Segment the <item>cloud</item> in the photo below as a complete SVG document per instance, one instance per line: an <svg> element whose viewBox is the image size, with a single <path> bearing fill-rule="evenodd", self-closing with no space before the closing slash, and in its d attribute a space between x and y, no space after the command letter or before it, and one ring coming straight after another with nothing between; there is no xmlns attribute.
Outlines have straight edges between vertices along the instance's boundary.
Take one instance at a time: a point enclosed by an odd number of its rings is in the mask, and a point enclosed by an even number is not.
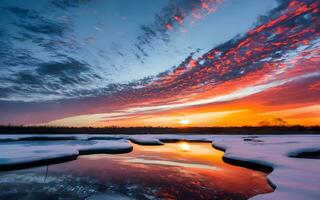
<svg viewBox="0 0 320 200"><path fill-rule="evenodd" d="M0 78L0 82L4 82L10 89L5 92L0 99L23 100L27 99L29 101L40 101L65 98L69 98L75 96L87 96L88 94L87 90L92 84L94 85L99 79L103 79L99 75L92 72L89 64L68 57L62 61L61 60L57 61L38 63L36 70L21 70L13 74L9 77ZM91 96L92 94L93 87L89 93Z"/></svg>
<svg viewBox="0 0 320 200"><path fill-rule="evenodd" d="M193 53L178 66L170 70L144 80L139 80L124 84L110 84L100 85L96 88L92 87L85 88L81 85L85 83L101 82L100 74L88 68L94 68L74 57L69 57L62 53L55 54L56 61L44 62L33 57L32 52L24 52L22 48L12 52L22 55L17 59L5 60L6 63L17 66L22 65L36 66L30 76L50 76L43 86L55 93L60 87L58 98L69 98L79 97L84 93L88 96L95 96L102 94L114 94L114 98L121 97L125 94L130 101L153 101L160 96L165 99L176 96L185 96L216 90L223 84L234 80L252 76L257 76L263 85L275 80L278 72L284 74L294 65L287 62L294 60L300 60L308 55L313 58L318 44L316 31L319 24L317 16L317 1L304 2L294 0L295 4L284 2L277 8L269 12L269 21L260 21L257 26L242 36L238 36L212 49L198 58L193 58ZM76 51L77 46L67 46L73 41L60 40L34 37L33 41L40 46L45 47L52 53L64 46L72 51ZM180 9L191 12L199 5L199 1L189 1ZM177 6L174 2L166 10L164 16L172 17L172 13ZM23 16L29 13L25 10L13 9L15 13ZM145 27L144 30L154 35L153 28ZM65 87L65 84L79 84L79 87ZM46 95L40 100L47 100ZM286 79L292 77L283 77L279 79ZM36 15L36 19L43 18ZM44 90L37 90L38 94ZM141 52L147 53L141 48ZM309 62L308 66L314 65Z"/></svg>
<svg viewBox="0 0 320 200"><path fill-rule="evenodd" d="M63 62L55 62L41 63L37 70L36 71L41 75L60 76L76 76L82 73L82 72L86 72L90 70L87 64L79 62L79 61L72 58L68 58Z"/></svg>
<svg viewBox="0 0 320 200"><path fill-rule="evenodd" d="M41 34L47 34L61 36L65 33L64 32L68 30L69 26L65 21L59 21L51 19L42 15L37 11L32 9L26 9L14 6L12 7L7 7L3 9L10 12L20 19L12 23L17 26L21 27L26 31L30 33Z"/></svg>
<svg viewBox="0 0 320 200"><path fill-rule="evenodd" d="M4 25L0 27L0 32L4 33L0 42L0 50L1 60L5 67L18 66L23 69L30 67L29 69L41 62L43 58L39 54L34 52L40 51L42 55L46 52L50 56L57 54L54 50L60 49L60 56L62 49L71 49L75 44L74 42L72 46L68 40L64 41L63 37L67 32L71 31L71 24L67 22L56 20L48 15L44 16L39 11L31 9L27 9L14 6L12 7L2 7L1 9L7 21Z"/></svg>
<svg viewBox="0 0 320 200"><path fill-rule="evenodd" d="M285 86L294 82L300 90L292 90L292 93L302 90L312 90L313 87L302 87L305 80L313 80L319 77L319 29L320 25L319 12L319 1L281 1L279 7L273 10L267 15L258 20L256 26L244 34L213 48L197 58L192 54L186 58L177 66L157 75L123 84L104 84L105 77L95 70L95 67L86 62L79 56L58 51L60 47L66 46L67 50L76 51L77 46L67 46L73 42L54 38L61 37L57 33L53 38L41 36L50 34L25 30L24 34L31 34L35 43L40 46L46 44L48 51L54 55L47 61L41 60L22 48L11 48L10 41L0 48L1 60L7 67L0 74L1 91L0 100L7 101L25 101L41 103L47 101L51 104L66 102L62 107L66 108L76 101L81 111L70 111L56 116L111 112L123 111L127 114L149 112L156 112L165 110L235 101L267 91L272 91L269 96L274 95L274 98L262 96L268 100L267 104L277 104L281 105L293 100L286 98L283 92L279 93L273 92L280 86ZM311 98L310 92L306 93L295 93L295 101L303 102ZM158 34L152 26L143 28L151 39ZM19 10L15 13L20 16L30 15L23 10ZM30 68L20 68L23 64ZM18 66L19 70L9 68ZM165 34L169 31L162 27ZM308 93L309 97L302 97ZM3 72L8 71L7 75Z"/></svg>
<svg viewBox="0 0 320 200"><path fill-rule="evenodd" d="M33 23L24 24L20 24L20 26L24 28L26 31L39 34L48 34L53 35L62 36L65 31L67 28L68 27L64 25L66 24L60 23L55 23L48 21L44 21L42 20L41 22L37 24Z"/></svg>
<svg viewBox="0 0 320 200"><path fill-rule="evenodd" d="M161 10L154 18L153 23L146 25L140 25L141 34L137 38L137 42L133 45L137 50L138 54L137 58L141 59L149 55L144 51L148 47L153 47L153 43L155 40L159 40L166 44L170 42L171 38L170 32L175 31L186 32L186 25L192 24L206 16L216 11L223 2L223 0L173 0L175 1L170 1L168 5Z"/></svg>
<svg viewBox="0 0 320 200"><path fill-rule="evenodd" d="M90 0L52 0L50 3L58 8L65 10L66 10L70 8L75 8L88 3L92 1Z"/></svg>
<svg viewBox="0 0 320 200"><path fill-rule="evenodd" d="M28 18L32 17L31 18L35 16L31 13L34 13L29 11L31 10L22 8L15 6L13 6L11 7L4 8L7 10L13 13L22 18Z"/></svg>
<svg viewBox="0 0 320 200"><path fill-rule="evenodd" d="M88 93L83 84L91 84L101 77L91 70L89 65L79 59L78 52L80 48L80 43L70 36L73 30L72 21L59 19L54 16L56 12L43 14L41 10L28 9L15 6L10 7L2 7L3 14L7 16L5 26L0 27L1 36L0 47L0 62L2 66L2 70L0 73L0 83L7 88L2 94L1 99L10 101L17 100L33 101L37 99L41 101L74 96L77 92L79 96ZM80 87L84 87L83 92L79 92ZM48 10L52 9L49 3ZM73 85L72 87L67 85Z"/></svg>
<svg viewBox="0 0 320 200"><path fill-rule="evenodd" d="M216 86L225 82L246 76L250 74L263 72L266 75L273 72L285 74L286 71L294 66L293 60L305 60L307 54L311 57L316 56L318 42L317 37L317 28L320 23L316 13L320 11L317 10L318 3L314 1L310 3L301 3L297 1L299 3L293 5L286 2L281 5L281 11L277 8L270 13L269 21L251 30L245 35L236 37L231 40L216 47L206 53L197 59L193 60L193 68L187 67L188 63L184 62L169 74L162 77L149 87L149 91L143 90L144 93L152 95L151 91L158 91L162 94L166 93L169 97L173 93L181 93L181 91L190 89L191 93L197 90L214 89ZM315 61L310 60L309 65L314 65ZM264 76L270 79L273 76ZM300 9L301 5L303 9Z"/></svg>
<svg viewBox="0 0 320 200"><path fill-rule="evenodd" d="M40 77L41 76L34 75L31 73L27 71L20 71L22 72L18 72L14 77L16 78L12 81L17 82L21 84L36 85L42 85L43 83Z"/></svg>

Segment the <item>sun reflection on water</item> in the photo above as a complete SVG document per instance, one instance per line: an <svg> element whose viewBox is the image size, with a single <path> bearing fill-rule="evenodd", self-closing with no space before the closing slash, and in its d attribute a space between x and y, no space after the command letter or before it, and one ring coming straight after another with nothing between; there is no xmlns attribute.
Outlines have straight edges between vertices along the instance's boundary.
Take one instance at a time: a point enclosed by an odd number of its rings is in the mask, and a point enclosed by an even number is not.
<svg viewBox="0 0 320 200"><path fill-rule="evenodd" d="M190 145L186 142L183 142L179 144L179 148L180 147L182 151L190 151L191 149Z"/></svg>
<svg viewBox="0 0 320 200"><path fill-rule="evenodd" d="M150 199L145 196L155 199L193 199L206 200L216 196L219 199L244 200L261 193L272 192L272 188L268 185L265 173L251 170L226 164L222 161L223 152L213 149L210 143L189 142L184 141L176 143L168 143L158 146L144 146L133 144L133 151L126 154L111 155L107 154L80 156L77 160L60 164L49 166L48 181L57 176L57 180L64 180L64 184L62 188L58 182L48 182L46 188L61 188L56 192L48 191L43 193L44 195L61 196L61 194L70 195L77 195L73 192L65 191L69 188L80 187L82 192L90 194L97 194L112 195L119 194L123 195L128 199ZM45 190L42 185L37 185L32 182L24 182L23 188L19 182L12 185L12 189L20 188L21 194L30 190L36 191L41 190ZM25 176L33 180L35 173L27 174ZM89 188L95 183L95 191ZM0 198L1 196L1 187L5 186L0 184ZM40 175L43 175L40 169Z"/></svg>

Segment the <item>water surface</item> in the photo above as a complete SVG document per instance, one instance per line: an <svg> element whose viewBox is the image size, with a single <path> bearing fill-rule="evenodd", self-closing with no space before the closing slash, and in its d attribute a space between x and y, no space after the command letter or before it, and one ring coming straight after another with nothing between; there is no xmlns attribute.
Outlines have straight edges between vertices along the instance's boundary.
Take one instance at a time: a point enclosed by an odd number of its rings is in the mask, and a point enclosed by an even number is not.
<svg viewBox="0 0 320 200"><path fill-rule="evenodd" d="M179 142L177 143L168 143L162 146L146 146L134 145L132 153L112 155L104 154L80 156L77 160L60 164L24 170L9 172L1 172L0 177L0 199L97 199L201 199L233 199L237 200L246 199L258 194L272 192L272 189L267 182L266 173L256 171L227 164L222 161L223 152L213 149L210 143L201 143Z"/></svg>

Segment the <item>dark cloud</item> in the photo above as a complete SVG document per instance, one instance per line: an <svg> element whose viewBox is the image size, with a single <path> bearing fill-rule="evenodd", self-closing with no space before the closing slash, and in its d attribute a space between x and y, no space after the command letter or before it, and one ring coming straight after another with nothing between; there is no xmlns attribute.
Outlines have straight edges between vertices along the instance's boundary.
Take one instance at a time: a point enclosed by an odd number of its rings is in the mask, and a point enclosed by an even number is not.
<svg viewBox="0 0 320 200"><path fill-rule="evenodd" d="M41 76L38 76L31 73L33 72L27 71L21 71L14 75L15 78L14 81L19 83L21 84L38 85L42 85L43 83L43 82L40 77Z"/></svg>
<svg viewBox="0 0 320 200"><path fill-rule="evenodd" d="M8 44L2 44L4 45L0 47L0 56L3 56L0 59L2 62L4 66L8 67L19 66L23 69L28 67L31 66L36 66L39 61L41 60L35 57L34 56L33 52L27 49L21 48L13 48L7 45ZM1 41L0 43L1 45Z"/></svg>
<svg viewBox="0 0 320 200"><path fill-rule="evenodd" d="M47 52L51 52L49 53L54 54L55 57L58 57L65 58L65 54L71 53L76 54L77 50L80 50L81 48L77 41L71 38L58 39L48 38L33 38L33 40L32 41L40 47L44 48Z"/></svg>
<svg viewBox="0 0 320 200"><path fill-rule="evenodd" d="M6 8L6 10L14 14L19 18L11 24L23 28L27 33L32 34L45 34L53 36L55 35L61 37L69 29L70 25L68 22L64 21L59 21L51 18L47 16L42 15L39 12L32 9L24 9L17 7L10 7ZM24 32L21 33L24 34Z"/></svg>
<svg viewBox="0 0 320 200"><path fill-rule="evenodd" d="M26 31L30 33L43 34L48 34L53 35L62 36L64 32L68 30L70 24L69 24L64 21L58 21L50 18L43 15L37 11L32 9L28 9L22 8L15 6L11 6L13 7L9 7L1 8L5 11L11 12L13 14L17 17L16 21L12 22L12 24L22 28Z"/></svg>
<svg viewBox="0 0 320 200"><path fill-rule="evenodd" d="M75 8L79 6L83 5L89 2L91 2L91 0L52 0L51 3L53 5L61 9L65 10L71 8Z"/></svg>
<svg viewBox="0 0 320 200"><path fill-rule="evenodd" d="M87 64L80 62L79 61L72 58L69 58L63 62L57 62L41 63L37 70L36 71L41 75L59 76L64 75L69 75L73 76L81 74L83 72L87 72L90 70Z"/></svg>
<svg viewBox="0 0 320 200"><path fill-rule="evenodd" d="M48 34L52 35L63 36L63 34L68 28L68 26L67 25L63 23L59 23L53 22L47 20L43 20L38 23L33 23L35 22L29 23L21 23L20 26L24 28L27 31L38 34Z"/></svg>
<svg viewBox="0 0 320 200"><path fill-rule="evenodd" d="M0 62L2 69L0 72L0 83L11 89L2 90L1 99L19 99L23 98L27 100L31 97L51 94L63 97L64 95L68 96L73 89L79 84L92 83L92 81L101 78L94 73L90 74L90 67L87 63L77 60L77 51L81 47L78 43L72 36L72 21L68 20L61 20L56 17L56 12L41 12L41 10L28 9L15 6L10 7L1 7L2 15L6 21L4 25L0 27ZM49 5L49 10L53 7Z"/></svg>
<svg viewBox="0 0 320 200"><path fill-rule="evenodd" d="M24 69L29 67L34 68L37 64L43 62L35 52L35 50L39 50L39 48L44 48L44 53L54 56L59 51L61 55L61 51L70 50L74 51L76 42L67 40L63 37L65 33L71 31L71 24L63 21L56 20L48 15L43 15L38 11L31 9L27 9L14 6L12 7L2 7L2 15L8 21L5 25L0 27L0 37L2 38L0 42L0 53L1 57L0 60L5 67L16 66Z"/></svg>
<svg viewBox="0 0 320 200"><path fill-rule="evenodd" d="M39 67L35 71L37 75L44 83L48 89L53 91L56 90L61 90L61 95L77 95L74 92L81 96L85 93L87 93L85 88L85 84L95 83L97 81L102 78L98 75L91 71L90 67L87 63L76 60L72 58L67 58L63 61L59 61L43 63L39 64ZM84 92L82 93L76 89L73 89L73 87L78 88L76 87L81 87Z"/></svg>
<svg viewBox="0 0 320 200"><path fill-rule="evenodd" d="M37 19L38 17L38 13L37 15L36 11L22 8L16 6L13 6L9 7L3 8L3 10L6 10L18 16L18 17L26 19L27 18L32 18Z"/></svg>
<svg viewBox="0 0 320 200"><path fill-rule="evenodd" d="M46 95L51 95L53 99L58 98L71 98L77 96L79 97L84 96L92 96L93 94L99 94L99 91L92 89L87 89L87 86L95 83L102 79L99 74L92 72L90 65L84 62L81 62L73 58L68 57L63 61L57 61L38 63L36 70L21 70L13 73L9 76L0 76L0 83L7 85L6 89L2 90L0 95L2 99L8 99L17 100L23 97L23 99L28 100L38 97L38 100L42 100L43 96L46 100L51 99ZM96 85L95 87L100 87Z"/></svg>
<svg viewBox="0 0 320 200"><path fill-rule="evenodd" d="M5 99L6 99L11 96L13 92L11 88L7 88L7 87L0 86L0 98Z"/></svg>

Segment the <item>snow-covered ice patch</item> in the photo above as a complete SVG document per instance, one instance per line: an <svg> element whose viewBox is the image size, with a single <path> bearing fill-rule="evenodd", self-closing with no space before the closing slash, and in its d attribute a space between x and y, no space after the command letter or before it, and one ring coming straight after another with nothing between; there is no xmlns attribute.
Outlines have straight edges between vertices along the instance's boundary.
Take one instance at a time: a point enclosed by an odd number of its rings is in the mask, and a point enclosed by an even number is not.
<svg viewBox="0 0 320 200"><path fill-rule="evenodd" d="M127 140L122 139L118 140L82 140L60 141L25 141L3 142L0 143L0 170L12 170L57 163L63 162L76 159L80 155L86 154L109 153L126 153L132 151L132 146Z"/></svg>

